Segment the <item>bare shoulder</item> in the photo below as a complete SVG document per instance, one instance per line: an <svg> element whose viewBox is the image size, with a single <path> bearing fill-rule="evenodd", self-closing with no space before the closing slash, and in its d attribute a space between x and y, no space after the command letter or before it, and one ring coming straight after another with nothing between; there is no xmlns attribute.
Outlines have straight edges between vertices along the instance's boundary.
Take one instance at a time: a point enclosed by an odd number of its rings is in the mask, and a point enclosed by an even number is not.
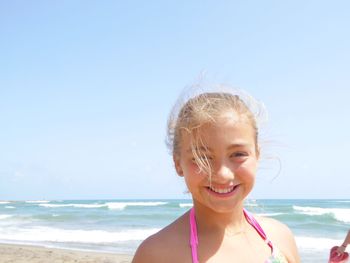
<svg viewBox="0 0 350 263"><path fill-rule="evenodd" d="M257 219L266 233L268 237L279 249L283 253L287 259L289 263L299 263L300 260L294 236L292 232L288 226L274 219L265 217L257 217Z"/></svg>
<svg viewBox="0 0 350 263"><path fill-rule="evenodd" d="M172 257L174 260L178 259L176 253L183 254L187 254L182 252L187 249L188 239L188 226L186 223L187 213L186 213L175 221L155 234L149 237L142 242L138 248L131 263L149 263L172 262ZM169 258L170 254L171 258Z"/></svg>

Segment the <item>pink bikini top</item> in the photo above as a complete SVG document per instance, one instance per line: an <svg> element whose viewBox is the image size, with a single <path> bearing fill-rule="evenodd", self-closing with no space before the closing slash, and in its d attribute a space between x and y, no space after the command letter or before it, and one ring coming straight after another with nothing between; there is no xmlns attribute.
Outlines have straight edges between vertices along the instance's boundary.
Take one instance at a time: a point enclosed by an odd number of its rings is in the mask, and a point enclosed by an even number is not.
<svg viewBox="0 0 350 263"><path fill-rule="evenodd" d="M197 248L198 246L198 239L196 222L195 217L195 212L193 207L190 211L190 243L192 254L192 262L195 263L199 263L198 258ZM272 256L265 262L275 262L275 257L277 260L277 256L274 255L274 248L271 241L269 240L268 239L265 233L259 224L255 219L247 210L243 209L244 215L247 221L257 232L265 242L271 249ZM279 253L278 257L282 256Z"/></svg>

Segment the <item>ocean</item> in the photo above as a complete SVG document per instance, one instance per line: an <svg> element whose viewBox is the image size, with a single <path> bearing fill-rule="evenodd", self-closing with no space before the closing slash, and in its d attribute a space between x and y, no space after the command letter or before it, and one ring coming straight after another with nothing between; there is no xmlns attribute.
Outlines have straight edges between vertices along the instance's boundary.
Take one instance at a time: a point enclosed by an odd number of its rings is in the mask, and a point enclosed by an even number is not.
<svg viewBox="0 0 350 263"><path fill-rule="evenodd" d="M154 233L174 220L189 209L192 205L191 200L71 200L39 201L0 201L0 243L28 244L62 248L133 254L143 239ZM253 213L274 218L288 225L295 235L302 262L308 263L321 262L327 262L329 251L332 246L341 244L350 226L350 200L251 200L246 201L246 208Z"/></svg>

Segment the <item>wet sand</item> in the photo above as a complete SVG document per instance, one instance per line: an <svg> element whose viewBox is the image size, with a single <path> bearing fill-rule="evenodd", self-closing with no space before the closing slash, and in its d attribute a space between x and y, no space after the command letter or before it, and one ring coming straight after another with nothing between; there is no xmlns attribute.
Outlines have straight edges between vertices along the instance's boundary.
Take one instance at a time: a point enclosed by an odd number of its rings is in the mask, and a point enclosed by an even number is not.
<svg viewBox="0 0 350 263"><path fill-rule="evenodd" d="M117 254L93 252L77 251L61 249L41 247L36 246L20 245L4 244L0 244L0 263L69 263L130 263L132 259L132 255Z"/></svg>

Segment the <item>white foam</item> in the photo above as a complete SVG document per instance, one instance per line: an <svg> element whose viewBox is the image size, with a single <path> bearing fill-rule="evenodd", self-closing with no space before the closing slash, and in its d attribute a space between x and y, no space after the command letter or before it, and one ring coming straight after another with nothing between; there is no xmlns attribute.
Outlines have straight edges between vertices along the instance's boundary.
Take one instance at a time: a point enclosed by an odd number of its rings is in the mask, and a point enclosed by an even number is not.
<svg viewBox="0 0 350 263"><path fill-rule="evenodd" d="M255 203L245 203L245 206L250 207L256 207L259 205Z"/></svg>
<svg viewBox="0 0 350 263"><path fill-rule="evenodd" d="M191 203L181 203L178 205L182 208L189 207L193 207L193 204Z"/></svg>
<svg viewBox="0 0 350 263"><path fill-rule="evenodd" d="M124 242L127 241L141 241L160 230L155 228L149 229L136 229L124 230L117 232L111 232L100 230L70 230L46 227L35 227L37 228L24 229L14 228L0 229L0 240L13 241L42 242L67 242L88 243L92 244Z"/></svg>
<svg viewBox="0 0 350 263"><path fill-rule="evenodd" d="M247 199L246 198L245 203L244 205L248 207L257 207L258 205L256 199Z"/></svg>
<svg viewBox="0 0 350 263"><path fill-rule="evenodd" d="M9 204L11 202L5 201L0 201L0 204Z"/></svg>
<svg viewBox="0 0 350 263"><path fill-rule="evenodd" d="M27 200L29 201L25 201L25 203L48 203L51 201L45 200Z"/></svg>
<svg viewBox="0 0 350 263"><path fill-rule="evenodd" d="M104 207L107 205L103 204L71 204L70 206L78 208L99 208Z"/></svg>
<svg viewBox="0 0 350 263"><path fill-rule="evenodd" d="M300 213L313 216L318 215L331 214L336 220L348 223L350 222L350 209L342 208L329 208L311 207L293 206L293 209Z"/></svg>
<svg viewBox="0 0 350 263"><path fill-rule="evenodd" d="M39 206L50 208L70 207L83 208L97 208L108 207L108 209L115 210L113 209L119 210L123 210L125 207L130 206L153 206L164 205L168 203L166 202L106 202L108 203L100 204L39 204Z"/></svg>
<svg viewBox="0 0 350 263"><path fill-rule="evenodd" d="M256 215L266 217L271 217L285 214L286 213L281 213L275 212L277 213L260 213Z"/></svg>
<svg viewBox="0 0 350 263"><path fill-rule="evenodd" d="M51 208L62 207L69 207L73 205L71 204L39 204L39 206Z"/></svg>
<svg viewBox="0 0 350 263"><path fill-rule="evenodd" d="M341 221L346 223L350 223L350 209L345 209L335 208L337 209L333 209L333 214L334 212L335 218L339 221Z"/></svg>
<svg viewBox="0 0 350 263"><path fill-rule="evenodd" d="M295 238L297 245L299 249L316 250L328 250L332 247L338 244L341 244L342 240L326 238L319 238L303 236L296 236Z"/></svg>
<svg viewBox="0 0 350 263"><path fill-rule="evenodd" d="M99 208L107 206L104 204L39 204L39 206L51 208L66 207L86 208Z"/></svg>
<svg viewBox="0 0 350 263"><path fill-rule="evenodd" d="M11 215L4 214L0 215L0 220L10 218L14 216L12 215Z"/></svg>
<svg viewBox="0 0 350 263"><path fill-rule="evenodd" d="M5 206L5 208L10 209L15 209L15 207L11 206Z"/></svg>
<svg viewBox="0 0 350 263"><path fill-rule="evenodd" d="M297 206L293 206L293 209L298 212L301 213L309 215L321 215L325 214L330 213L329 209L322 208L316 207L307 207Z"/></svg>
<svg viewBox="0 0 350 263"><path fill-rule="evenodd" d="M155 206L164 205L168 203L166 202L109 202L105 204L107 205L109 209L114 210L122 210L126 208L128 206Z"/></svg>

